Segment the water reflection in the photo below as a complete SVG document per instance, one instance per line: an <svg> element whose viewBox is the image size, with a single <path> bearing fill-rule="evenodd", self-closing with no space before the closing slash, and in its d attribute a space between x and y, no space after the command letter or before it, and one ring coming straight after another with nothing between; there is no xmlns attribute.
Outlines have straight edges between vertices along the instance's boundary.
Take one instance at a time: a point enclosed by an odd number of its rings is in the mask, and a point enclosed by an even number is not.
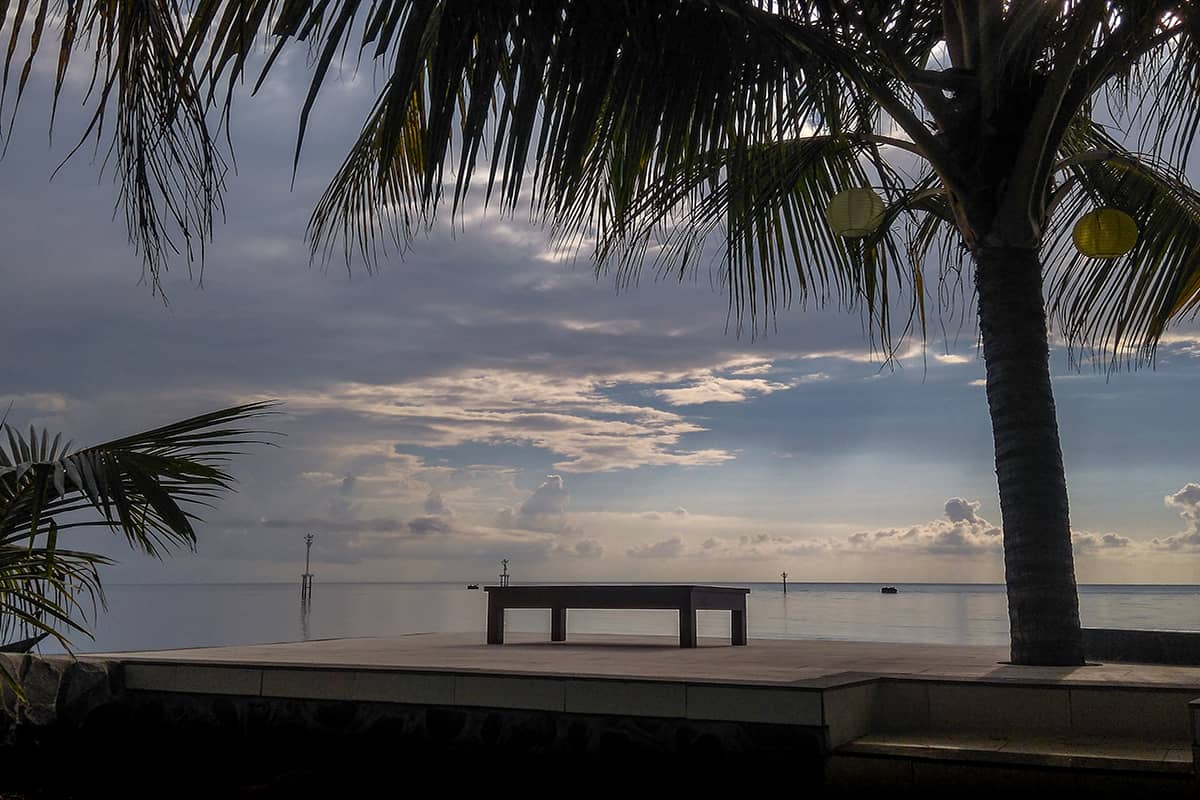
<svg viewBox="0 0 1200 800"><path fill-rule="evenodd" d="M114 585L107 588L108 610L97 623L95 642L76 642L83 652L258 643L356 636L386 636L424 632L482 632L486 615L486 595L463 588L463 584L322 584L320 607L302 603L299 630L296 624L296 585L290 584ZM1003 645L1008 639L1008 619L1003 585L899 585L897 595L880 595L879 585L789 583L786 597L778 584L743 584L753 589L748 599L749 632L753 638L806 638ZM1083 586L1079 592L1084 625L1100 627L1200 630L1200 591L1195 587ZM600 633L678 635L678 616L673 611L577 611L570 611L570 631L583 635ZM549 634L549 612L534 610L512 610L506 619L509 631ZM699 631L702 636L729 636L729 614L715 611L699 613Z"/></svg>

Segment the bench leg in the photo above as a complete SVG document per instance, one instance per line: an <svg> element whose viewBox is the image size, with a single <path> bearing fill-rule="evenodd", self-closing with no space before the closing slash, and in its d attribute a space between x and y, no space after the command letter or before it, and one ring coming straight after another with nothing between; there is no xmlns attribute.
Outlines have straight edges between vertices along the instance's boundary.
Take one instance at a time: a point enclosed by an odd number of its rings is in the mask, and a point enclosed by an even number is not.
<svg viewBox="0 0 1200 800"><path fill-rule="evenodd" d="M745 609L731 610L731 644L737 646L743 646L747 645L747 618Z"/></svg>
<svg viewBox="0 0 1200 800"><path fill-rule="evenodd" d="M489 596L487 615L487 644L503 644L504 640L504 607L497 601L495 601Z"/></svg>
<svg viewBox="0 0 1200 800"><path fill-rule="evenodd" d="M551 613L551 640L557 642L566 641L567 621L567 612L566 608L552 608Z"/></svg>
<svg viewBox="0 0 1200 800"><path fill-rule="evenodd" d="M679 608L680 636L680 648L697 648L696 611L694 607Z"/></svg>

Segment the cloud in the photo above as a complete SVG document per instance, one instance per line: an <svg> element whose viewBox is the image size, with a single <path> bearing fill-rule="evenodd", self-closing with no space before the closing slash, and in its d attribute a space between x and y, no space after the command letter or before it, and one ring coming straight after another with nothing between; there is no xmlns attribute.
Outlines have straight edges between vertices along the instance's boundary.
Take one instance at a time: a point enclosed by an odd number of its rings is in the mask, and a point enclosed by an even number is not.
<svg viewBox="0 0 1200 800"><path fill-rule="evenodd" d="M1192 552L1200 550L1200 484L1190 482L1178 491L1164 498L1165 505L1177 509L1185 524L1185 530L1175 535L1151 539L1151 546L1159 550Z"/></svg>
<svg viewBox="0 0 1200 800"><path fill-rule="evenodd" d="M942 518L906 526L859 531L845 535L810 537L762 531L743 535L709 535L696 546L681 537L633 546L626 554L635 558L680 558L746 560L777 560L792 557L898 556L969 557L998 557L1004 548L1001 528L980 515L981 501L952 496L944 502ZM1200 514L1200 484L1190 484L1167 498L1167 504L1178 507L1193 529L1180 535L1147 543L1113 532L1072 531L1075 553L1092 557L1119 557L1145 553L1151 550L1200 548L1200 534L1196 530ZM653 516L638 515L662 523L666 516L654 511Z"/></svg>
<svg viewBox="0 0 1200 800"><path fill-rule="evenodd" d="M774 364L769 361L753 364L730 370L730 374L740 376L769 374L774 368Z"/></svg>
<svg viewBox="0 0 1200 800"><path fill-rule="evenodd" d="M566 512L569 494L562 476L550 473L545 480L519 507L516 511L509 507L502 507L496 517L495 523L498 528L517 529L563 534L578 533L578 529L570 523Z"/></svg>
<svg viewBox="0 0 1200 800"><path fill-rule="evenodd" d="M589 559L600 558L605 551L603 545L598 541L590 538L581 540L569 545L560 545L555 549L555 553L574 558Z"/></svg>
<svg viewBox="0 0 1200 800"><path fill-rule="evenodd" d="M976 513L981 505L979 501L972 501L956 497L946 501L944 508L946 517L952 522L974 522L977 520Z"/></svg>
<svg viewBox="0 0 1200 800"><path fill-rule="evenodd" d="M442 516L431 515L414 518L407 523L409 531L418 535L425 535L439 533L448 533L451 529L451 524Z"/></svg>
<svg viewBox="0 0 1200 800"><path fill-rule="evenodd" d="M1114 533L1097 534L1075 530L1072 534L1072 543L1076 553L1088 553L1103 550L1127 549L1136 547L1137 543L1130 538Z"/></svg>
<svg viewBox="0 0 1200 800"><path fill-rule="evenodd" d="M847 544L853 549L917 552L938 555L965 555L1000 551L1002 547L1001 529L976 514L981 504L977 501L956 497L947 500L944 506L944 518L903 528L896 528L856 533L847 538Z"/></svg>
<svg viewBox="0 0 1200 800"><path fill-rule="evenodd" d="M641 383L643 375L577 376L498 368L461 370L395 384L339 383L318 391L289 395L288 410L295 414L350 413L362 418L362 424L386 427L398 447L440 448L476 443L493 445L516 444L541 448L561 456L555 467L574 472L599 472L650 466L703 466L723 463L736 457L722 448L690 449L681 445L684 437L704 432L706 428L671 411L613 400L609 395L618 386Z"/></svg>
<svg viewBox="0 0 1200 800"><path fill-rule="evenodd" d="M1189 483L1173 494L1166 496L1163 501L1170 507L1179 508L1182 516L1190 522L1194 523L1200 520L1200 484L1194 483Z"/></svg>
<svg viewBox="0 0 1200 800"><path fill-rule="evenodd" d="M1000 528L978 516L979 502L956 497L945 501L943 518L905 527L856 532L842 537L801 537L764 532L735 536L710 536L698 547L689 547L680 537L657 543L637 546L626 552L630 557L681 557L739 559L765 559L845 553L906 553L932 555L968 555L998 553L1003 548Z"/></svg>
<svg viewBox="0 0 1200 800"><path fill-rule="evenodd" d="M694 378L690 385L684 387L655 390L655 394L668 402L671 406L684 406L711 403L726 403L743 402L755 396L763 396L791 388L791 384L768 381L760 378L724 378L709 374Z"/></svg>
<svg viewBox="0 0 1200 800"><path fill-rule="evenodd" d="M639 515L642 519L653 521L657 521L673 517L686 517L689 513L685 507L677 506L668 512L659 512L655 511L643 512Z"/></svg>
<svg viewBox="0 0 1200 800"><path fill-rule="evenodd" d="M761 532L736 536L709 536L698 546L692 546L678 536L662 541L634 546L625 552L630 558L686 558L704 560L770 560L799 555L813 555L830 553L845 545L832 540L796 538L789 536Z"/></svg>
<svg viewBox="0 0 1200 800"><path fill-rule="evenodd" d="M1167 350L1182 355L1193 357L1200 357L1200 334L1192 332L1170 332L1163 334L1159 341L1160 350Z"/></svg>
<svg viewBox="0 0 1200 800"><path fill-rule="evenodd" d="M627 549L626 554L629 558L646 559L662 559L677 558L683 555L686 548L683 539L678 536L652 544L637 545Z"/></svg>
<svg viewBox="0 0 1200 800"><path fill-rule="evenodd" d="M802 358L816 360L839 360L853 363L866 364L879 364L885 360L886 354L872 348L844 348L825 350L818 350L806 353ZM919 357L925 353L925 346L919 341L913 340L894 354L894 360L900 362Z"/></svg>
<svg viewBox="0 0 1200 800"><path fill-rule="evenodd" d="M361 519L346 519L309 517L298 519L276 518L263 518L258 524L262 527L272 529L294 529L311 531L318 534L326 532L391 532L402 530L406 524L395 517L384 517Z"/></svg>
<svg viewBox="0 0 1200 800"><path fill-rule="evenodd" d="M569 494L560 475L550 474L534 493L522 503L519 512L521 516L565 515Z"/></svg>
<svg viewBox="0 0 1200 800"><path fill-rule="evenodd" d="M276 559L279 552L288 552L292 544L263 535L281 531L290 539L311 531L319 534L314 556L324 563L350 565L403 560L413 565L423 561L494 560L507 557L538 564L598 561L607 551L596 537L582 538L568 516L570 491L565 476L550 473L535 489L516 496L512 468L488 465L473 465L462 468L426 463L423 458L383 448L368 451L379 455L380 461L356 461L356 473L350 482L336 472L311 470L301 472L311 488L298 503L300 509L319 509L339 505L335 513L297 514L291 517L227 520L222 533L205 532L205 551L218 549L227 557L237 556L245 562ZM493 498L499 496L517 500L497 518ZM352 457L359 460L357 447L349 447Z"/></svg>
<svg viewBox="0 0 1200 800"><path fill-rule="evenodd" d="M773 360L740 364L735 361L721 367L697 371L677 377L677 381L688 385L653 390L655 395L665 400L669 405L678 407L714 403L738 403L793 388L803 384L829 381L832 376L822 372L803 374L786 381L771 381L761 377L779 369ZM666 376L658 376L658 383L666 382Z"/></svg>
<svg viewBox="0 0 1200 800"><path fill-rule="evenodd" d="M15 394L0 394L0 418L3 418L9 409L39 413L58 413L67 411L72 405L71 401L65 394L54 392L35 392Z"/></svg>
<svg viewBox="0 0 1200 800"><path fill-rule="evenodd" d="M314 563L353 565L394 559L417 560L497 560L504 557L518 558L525 561L542 561L557 553L557 538L551 535L532 532L502 531L482 526L466 524L446 516L418 516L406 521L388 518L359 521L335 522L327 520L269 520L231 524L205 531L201 551L217 550L227 557L236 557L244 561L278 562L281 554L303 552L299 538L300 531L308 530L317 534L313 549Z"/></svg>
<svg viewBox="0 0 1200 800"><path fill-rule="evenodd" d="M453 515L453 510L447 506L441 494L432 488L424 501L423 506L426 513L430 515L442 515L449 516Z"/></svg>

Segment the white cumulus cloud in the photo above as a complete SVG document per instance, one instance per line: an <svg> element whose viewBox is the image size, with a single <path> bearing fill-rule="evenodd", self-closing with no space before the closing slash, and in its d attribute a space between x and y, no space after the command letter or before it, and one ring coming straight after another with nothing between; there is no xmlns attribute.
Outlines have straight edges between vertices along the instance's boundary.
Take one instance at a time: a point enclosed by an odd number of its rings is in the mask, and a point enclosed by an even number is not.
<svg viewBox="0 0 1200 800"><path fill-rule="evenodd" d="M628 549L626 553L630 558L647 559L662 559L677 558L685 554L686 546L681 537L677 536L669 539L650 544L637 545Z"/></svg>
<svg viewBox="0 0 1200 800"><path fill-rule="evenodd" d="M1200 484L1190 482L1178 491L1163 498L1167 506L1177 509L1185 524L1185 530L1175 535L1153 539L1150 544L1157 549L1171 551L1200 551Z"/></svg>

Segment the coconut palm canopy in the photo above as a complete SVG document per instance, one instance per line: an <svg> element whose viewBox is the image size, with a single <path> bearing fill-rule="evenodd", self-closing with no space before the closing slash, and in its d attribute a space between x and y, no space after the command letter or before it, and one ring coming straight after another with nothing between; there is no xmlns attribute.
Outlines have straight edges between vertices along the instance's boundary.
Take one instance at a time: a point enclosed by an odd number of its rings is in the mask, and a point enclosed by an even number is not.
<svg viewBox="0 0 1200 800"><path fill-rule="evenodd" d="M308 230L314 256L341 256L370 266L479 194L502 213L528 212L567 248L579 248L624 283L646 268L681 275L715 255L735 318L757 328L788 303L831 302L862 311L886 351L898 335L926 323L926 291L958 284L965 255L973 260L1004 521L1014 660L1077 663L1082 660L1062 462L1046 357L1046 311L1068 343L1120 359L1149 360L1164 329L1200 303L1200 198L1182 175L1200 117L1200 10L1191 2L903 0L851 3L834 0L494 0L376 0L231 0L55 3L35 0L8 14L7 103L17 104L34 59L54 59L56 101L78 59L92 72L90 136L108 144L131 234L155 279L174 250L198 255L219 210L226 154L213 128L243 84L257 87L291 45L309 48L313 80L299 117L298 161L307 122L335 65L349 53L378 75L379 94L355 143L315 210ZM1074 220L1100 206L1126 211L1140 228L1136 246L1121 258L1095 262L1072 249ZM837 238L826 225L825 208L838 191L873 186L886 204L880 226L866 238Z"/></svg>
<svg viewBox="0 0 1200 800"><path fill-rule="evenodd" d="M380 94L351 152L313 215L309 231L315 254L342 250L372 266L389 244L405 248L443 206L456 211L474 187L507 213L527 207L566 243L592 248L597 265L616 267L623 282L647 265L671 273L695 266L708 235L716 235L733 310L755 317L797 300L832 299L870 311L884 338L890 334L888 302L902 286L929 284L923 269L956 266L962 251L996 236L969 199L999 151L1026 168L1006 178L1014 236L1044 243L1051 270L1051 296L1062 333L1072 342L1145 359L1168 323L1196 309L1200 288L1196 194L1181 173L1196 130L1197 10L1188 2L1014 2L1006 4L959 2L742 2L731 0L628 2L331 2L244 0L56 3L20 3L9 18L5 83L10 111L18 104L35 58L55 60L55 104L71 68L92 70L90 135L111 145L127 222L155 280L175 251L198 256L220 206L227 156L211 128L211 106L225 110L246 78L256 89L291 43L310 49L313 80L299 119L298 160L308 117L335 63L354 54L379 76ZM1140 228L1139 247L1117 262L1097 266L1068 247L1072 223L1083 213L1106 204L1130 212ZM831 235L821 213L840 187L875 186L888 203L884 223L864 248ZM1022 93L1028 114L1016 119L996 113L998 97ZM955 134L976 143L972 153L950 147Z"/></svg>
<svg viewBox="0 0 1200 800"><path fill-rule="evenodd" d="M195 549L197 512L233 488L234 478L227 470L228 461L246 445L260 443L263 432L247 428L245 423L271 413L274 403L260 402L224 409L90 447L75 450L61 435L30 427L28 435L4 424L4 441L0 445L0 645L51 636L67 647L74 636L88 634L87 621L103 598L99 569L110 560L96 553L68 547L75 529L103 527L125 538L131 549L159 558L177 548Z"/></svg>

